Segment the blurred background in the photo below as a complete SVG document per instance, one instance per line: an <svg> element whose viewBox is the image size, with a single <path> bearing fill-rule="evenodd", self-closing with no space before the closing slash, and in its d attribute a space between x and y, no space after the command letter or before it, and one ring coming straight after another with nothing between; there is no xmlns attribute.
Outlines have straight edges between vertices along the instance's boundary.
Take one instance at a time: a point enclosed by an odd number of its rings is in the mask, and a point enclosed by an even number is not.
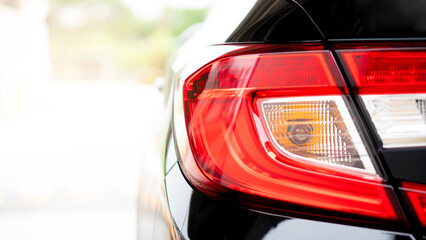
<svg viewBox="0 0 426 240"><path fill-rule="evenodd" d="M158 85L165 73L168 59L185 36L185 29L203 20L211 0L47 0L0 0L0 239L136 239L136 198L139 178L144 181L140 166L148 164L143 162L144 147L154 140L153 131L155 125L161 117L162 96L152 84L156 81Z"/></svg>

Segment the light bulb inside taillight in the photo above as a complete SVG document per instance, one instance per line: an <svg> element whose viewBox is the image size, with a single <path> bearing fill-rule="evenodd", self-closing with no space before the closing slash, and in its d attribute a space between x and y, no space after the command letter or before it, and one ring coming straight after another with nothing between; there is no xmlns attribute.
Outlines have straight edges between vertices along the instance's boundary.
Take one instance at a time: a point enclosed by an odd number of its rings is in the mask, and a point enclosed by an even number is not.
<svg viewBox="0 0 426 240"><path fill-rule="evenodd" d="M292 154L304 160L313 160L322 163L331 164L365 170L370 173L375 174L376 172L367 153L365 147L341 97L337 96L326 96L322 97L279 98L263 100L261 104L266 124L273 141L284 154Z"/></svg>

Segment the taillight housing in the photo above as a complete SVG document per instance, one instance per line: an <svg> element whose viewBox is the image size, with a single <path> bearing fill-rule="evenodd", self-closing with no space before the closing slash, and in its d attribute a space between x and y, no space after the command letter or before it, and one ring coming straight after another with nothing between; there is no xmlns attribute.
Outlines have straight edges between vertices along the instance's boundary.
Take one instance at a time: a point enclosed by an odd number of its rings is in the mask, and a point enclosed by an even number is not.
<svg viewBox="0 0 426 240"><path fill-rule="evenodd" d="M296 45L270 48L251 45L218 57L177 83L174 102L174 127L182 171L190 183L199 190L214 197L238 202L250 208L342 222L348 222L372 226L400 226L405 221L392 190L380 175L380 171L368 149L350 111L352 101L348 101L347 90L331 53L318 45Z"/></svg>

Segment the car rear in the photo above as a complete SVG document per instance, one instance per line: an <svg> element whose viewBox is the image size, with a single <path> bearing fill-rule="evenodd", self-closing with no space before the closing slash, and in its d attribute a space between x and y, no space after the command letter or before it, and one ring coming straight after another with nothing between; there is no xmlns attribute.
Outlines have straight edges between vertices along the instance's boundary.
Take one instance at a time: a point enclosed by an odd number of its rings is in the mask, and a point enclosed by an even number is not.
<svg viewBox="0 0 426 240"><path fill-rule="evenodd" d="M229 34L214 26L215 19L231 17L238 9L224 9L222 13L211 16L201 30L227 37L222 41L209 39L205 40L206 46L190 52L183 52L173 69L170 124L165 133L164 195L171 236L180 239L271 239L293 238L302 239L322 238L405 239L424 239L426 224L426 24L426 3L420 0L412 1L316 1L264 0L240 8L249 10ZM182 49L191 49L188 44Z"/></svg>

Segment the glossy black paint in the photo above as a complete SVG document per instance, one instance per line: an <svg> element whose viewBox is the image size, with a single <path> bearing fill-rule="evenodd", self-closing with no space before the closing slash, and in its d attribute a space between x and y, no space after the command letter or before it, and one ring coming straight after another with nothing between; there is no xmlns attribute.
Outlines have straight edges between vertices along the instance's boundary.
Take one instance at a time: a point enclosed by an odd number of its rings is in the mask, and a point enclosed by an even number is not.
<svg viewBox="0 0 426 240"><path fill-rule="evenodd" d="M426 38L426 2L422 0L412 0L408 1L402 0L323 0L319 1L315 0L297 0L310 15L315 22L319 27L327 39L357 39L388 38Z"/></svg>
<svg viewBox="0 0 426 240"><path fill-rule="evenodd" d="M426 176L425 172L426 168L426 160L425 162L426 154L426 148L407 148L405 149L387 149L382 151L381 153L385 162L389 169L391 175L395 179L414 182L426 184Z"/></svg>
<svg viewBox="0 0 426 240"><path fill-rule="evenodd" d="M184 178L178 165L174 165L166 176L166 186L170 208L174 221L175 227L184 239L199 240L219 239L236 240L268 240L297 239L301 240L322 239L342 239L349 240L362 239L364 240L391 239L405 240L414 239L411 235L402 233L336 224L281 216L276 216L244 209L230 202L225 202L212 199L197 191L192 189Z"/></svg>
<svg viewBox="0 0 426 240"><path fill-rule="evenodd" d="M307 15L298 7L284 0L258 0L250 12L233 33L229 37L226 42L255 42L276 43L308 41L321 41L321 35Z"/></svg>
<svg viewBox="0 0 426 240"><path fill-rule="evenodd" d="M318 41L324 38L328 40L382 39L403 39L426 38L426 2L422 0L412 0L408 1L398 0L296 0L304 10L299 8L289 0L259 0L252 10L228 39L227 42L257 42L278 43L300 41ZM303 10L308 12L308 17Z"/></svg>

